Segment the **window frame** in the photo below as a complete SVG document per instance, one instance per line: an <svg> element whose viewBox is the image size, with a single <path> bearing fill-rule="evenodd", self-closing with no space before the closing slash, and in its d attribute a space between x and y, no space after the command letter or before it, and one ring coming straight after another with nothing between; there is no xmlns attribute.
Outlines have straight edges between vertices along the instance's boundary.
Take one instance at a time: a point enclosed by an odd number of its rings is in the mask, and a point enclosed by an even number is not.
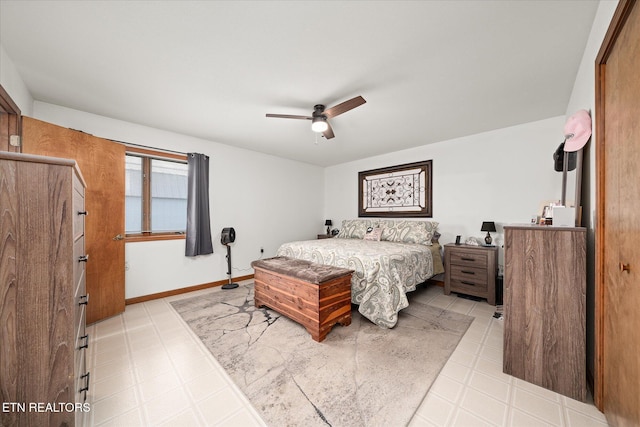
<svg viewBox="0 0 640 427"><path fill-rule="evenodd" d="M143 176L142 183L142 229L150 230L151 214L151 160L155 159L187 164L188 159L186 154L171 153L162 151L132 146L127 146L125 154L140 157L142 160L142 170ZM185 231L175 232L161 232L143 231L139 233L125 233L125 242L139 242L150 241L173 240L184 240L186 237L186 223L185 226Z"/></svg>

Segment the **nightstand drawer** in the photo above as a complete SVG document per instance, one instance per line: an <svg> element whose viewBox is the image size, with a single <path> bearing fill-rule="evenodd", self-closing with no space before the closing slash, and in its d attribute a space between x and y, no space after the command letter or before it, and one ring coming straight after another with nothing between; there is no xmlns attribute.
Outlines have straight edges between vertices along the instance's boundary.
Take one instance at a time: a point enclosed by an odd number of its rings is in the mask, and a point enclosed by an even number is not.
<svg viewBox="0 0 640 427"><path fill-rule="evenodd" d="M487 262L487 253L482 251L472 251L456 250L451 252L450 257L451 255L450 261L452 264L468 266L484 267L486 270Z"/></svg>
<svg viewBox="0 0 640 427"><path fill-rule="evenodd" d="M452 265L450 274L452 279L465 282L470 282L476 285L484 285L486 289L487 277L487 271L486 266L482 267L482 268L467 266Z"/></svg>
<svg viewBox="0 0 640 427"><path fill-rule="evenodd" d="M484 297L487 292L488 288L486 281L482 283L476 283L476 281L464 279L461 280L452 278L451 277L450 282L451 291L472 295Z"/></svg>

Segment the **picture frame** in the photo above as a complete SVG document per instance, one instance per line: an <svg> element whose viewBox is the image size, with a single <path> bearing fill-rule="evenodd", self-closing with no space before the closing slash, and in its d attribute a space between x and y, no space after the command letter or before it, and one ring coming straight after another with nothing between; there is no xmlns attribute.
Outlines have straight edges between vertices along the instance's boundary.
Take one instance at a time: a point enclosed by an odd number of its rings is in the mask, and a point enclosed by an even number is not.
<svg viewBox="0 0 640 427"><path fill-rule="evenodd" d="M432 160L423 161L382 168L359 172L358 177L359 198L358 207L358 217L432 217Z"/></svg>

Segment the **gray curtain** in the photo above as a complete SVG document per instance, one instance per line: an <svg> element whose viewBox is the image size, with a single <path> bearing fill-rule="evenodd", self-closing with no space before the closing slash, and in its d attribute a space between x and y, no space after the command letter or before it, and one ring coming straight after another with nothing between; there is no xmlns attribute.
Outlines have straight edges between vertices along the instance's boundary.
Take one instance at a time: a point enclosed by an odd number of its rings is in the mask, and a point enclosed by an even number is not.
<svg viewBox="0 0 640 427"><path fill-rule="evenodd" d="M186 248L185 255L191 257L200 255L213 253L213 248L211 236L209 201L209 157L203 154L195 153L188 153L188 187L187 210Z"/></svg>

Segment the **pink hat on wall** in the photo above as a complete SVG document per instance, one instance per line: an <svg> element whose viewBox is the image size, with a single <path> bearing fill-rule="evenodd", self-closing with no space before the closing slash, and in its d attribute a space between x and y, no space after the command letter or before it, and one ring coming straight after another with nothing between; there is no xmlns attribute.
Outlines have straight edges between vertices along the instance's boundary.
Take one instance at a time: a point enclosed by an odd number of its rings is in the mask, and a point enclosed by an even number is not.
<svg viewBox="0 0 640 427"><path fill-rule="evenodd" d="M574 152L579 150L584 147L591 135L591 118L588 112L584 109L577 112L567 119L564 129L565 140L564 151L567 152Z"/></svg>

